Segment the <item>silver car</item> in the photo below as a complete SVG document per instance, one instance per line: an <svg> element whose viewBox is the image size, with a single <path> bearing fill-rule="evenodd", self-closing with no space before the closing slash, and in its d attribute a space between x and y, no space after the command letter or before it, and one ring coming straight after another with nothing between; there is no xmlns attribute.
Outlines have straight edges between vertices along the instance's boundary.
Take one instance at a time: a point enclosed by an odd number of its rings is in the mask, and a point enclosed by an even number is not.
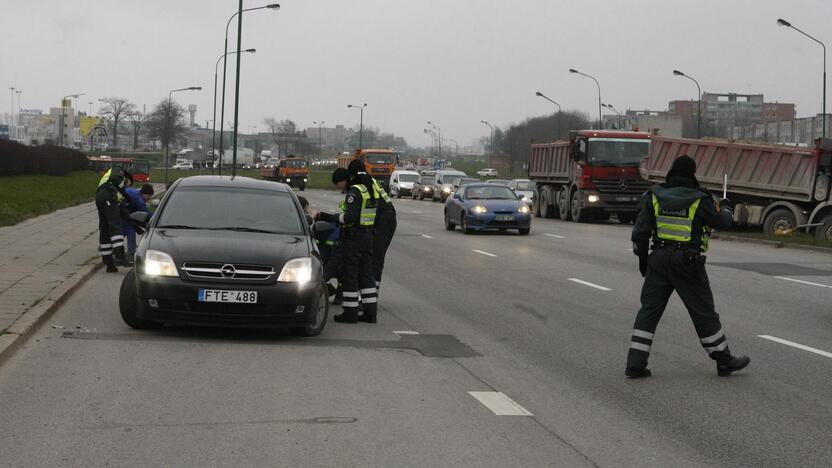
<svg viewBox="0 0 832 468"><path fill-rule="evenodd" d="M516 193L521 200L531 207L533 198L534 190L534 185L530 180L526 179L514 179L510 181L508 186Z"/></svg>

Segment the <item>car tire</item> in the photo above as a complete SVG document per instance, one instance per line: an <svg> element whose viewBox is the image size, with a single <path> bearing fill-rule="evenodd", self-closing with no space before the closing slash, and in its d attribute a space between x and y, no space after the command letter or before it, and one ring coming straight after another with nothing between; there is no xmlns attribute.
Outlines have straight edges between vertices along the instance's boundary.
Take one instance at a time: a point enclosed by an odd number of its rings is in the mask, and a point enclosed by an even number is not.
<svg viewBox="0 0 832 468"><path fill-rule="evenodd" d="M135 269L131 269L124 278L121 285L119 293L119 308L120 314L124 322L133 329L156 329L160 328L164 325L159 322L143 319L137 317L137 312L143 305L139 300L136 294L135 275Z"/></svg>
<svg viewBox="0 0 832 468"><path fill-rule="evenodd" d="M774 236L777 231L791 229L797 226L797 221L793 212L787 208L780 208L774 210L766 216L763 227L766 234Z"/></svg>
<svg viewBox="0 0 832 468"><path fill-rule="evenodd" d="M445 209L444 218L444 223L446 230L450 231L454 231L456 227L455 225L450 219L449 213Z"/></svg>
<svg viewBox="0 0 832 468"><path fill-rule="evenodd" d="M461 215L462 230L464 234L471 234L473 231L469 228L465 213L463 211Z"/></svg>
<svg viewBox="0 0 832 468"><path fill-rule="evenodd" d="M528 235L530 232L530 228L521 228L523 229L518 229L519 234L522 235Z"/></svg>
<svg viewBox="0 0 832 468"><path fill-rule="evenodd" d="M320 335L323 330L324 329L328 319L328 313L329 303L326 286L322 286L320 295L315 305L315 312L313 318L313 322L301 327L294 327L290 328L290 331L293 335L305 337L312 337Z"/></svg>

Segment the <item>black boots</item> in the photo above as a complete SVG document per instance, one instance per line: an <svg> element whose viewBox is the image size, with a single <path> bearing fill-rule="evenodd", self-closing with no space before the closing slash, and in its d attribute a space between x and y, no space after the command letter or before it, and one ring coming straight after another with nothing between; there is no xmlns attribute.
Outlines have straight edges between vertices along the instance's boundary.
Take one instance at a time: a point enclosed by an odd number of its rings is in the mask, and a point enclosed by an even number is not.
<svg viewBox="0 0 832 468"><path fill-rule="evenodd" d="M359 321L373 324L377 323L377 316L375 313L369 314L371 313L364 312L364 313L360 315L358 319Z"/></svg>
<svg viewBox="0 0 832 468"><path fill-rule="evenodd" d="M645 368L641 369L633 368L627 368L625 371L625 375L630 378L642 378L651 376L651 371Z"/></svg>
<svg viewBox="0 0 832 468"><path fill-rule="evenodd" d="M737 357L729 355L727 358L723 358L717 359L717 366L718 376L724 377L729 376L734 372L741 370L748 366L751 360L746 356L741 356Z"/></svg>
<svg viewBox="0 0 832 468"><path fill-rule="evenodd" d="M118 266L131 267L134 265L132 259L128 257L125 253L124 247L114 247L113 252L115 258L115 262Z"/></svg>
<svg viewBox="0 0 832 468"><path fill-rule="evenodd" d="M358 312L357 308L345 308L341 314L333 316L333 321L340 323L357 323L359 320Z"/></svg>

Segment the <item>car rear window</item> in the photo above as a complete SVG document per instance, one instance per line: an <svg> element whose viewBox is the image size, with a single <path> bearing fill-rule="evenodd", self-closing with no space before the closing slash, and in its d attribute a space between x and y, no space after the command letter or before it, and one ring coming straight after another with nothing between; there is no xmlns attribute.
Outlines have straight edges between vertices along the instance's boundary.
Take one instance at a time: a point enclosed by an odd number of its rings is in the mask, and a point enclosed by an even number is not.
<svg viewBox="0 0 832 468"><path fill-rule="evenodd" d="M196 229L223 229L256 230L284 234L303 234L302 221L295 201L289 194L273 191L224 187L181 187L175 189L165 204L159 218L158 227L171 226L180 226Z"/></svg>

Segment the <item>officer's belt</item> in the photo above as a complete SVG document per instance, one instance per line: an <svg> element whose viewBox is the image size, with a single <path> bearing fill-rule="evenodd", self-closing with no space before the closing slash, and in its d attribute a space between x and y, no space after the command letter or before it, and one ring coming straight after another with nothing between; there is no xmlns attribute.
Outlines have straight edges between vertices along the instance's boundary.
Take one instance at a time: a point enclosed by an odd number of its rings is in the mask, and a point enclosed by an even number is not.
<svg viewBox="0 0 832 468"><path fill-rule="evenodd" d="M698 245L691 243L684 243L672 241L661 239L657 239L653 241L653 250L660 249L682 250L683 251L699 252Z"/></svg>

